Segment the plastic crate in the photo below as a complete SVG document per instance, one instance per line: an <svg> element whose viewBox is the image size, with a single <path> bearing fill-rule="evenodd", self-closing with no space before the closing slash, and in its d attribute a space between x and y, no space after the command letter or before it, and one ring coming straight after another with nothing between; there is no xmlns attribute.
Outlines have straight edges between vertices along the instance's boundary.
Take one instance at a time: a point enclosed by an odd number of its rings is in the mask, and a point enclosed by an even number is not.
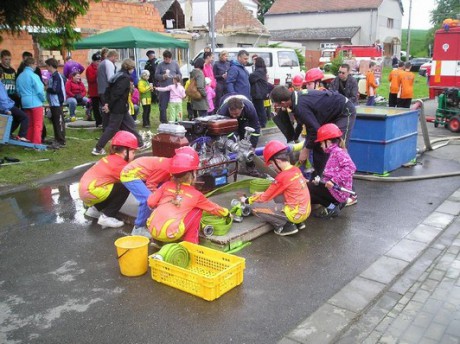
<svg viewBox="0 0 460 344"><path fill-rule="evenodd" d="M178 267L166 262L155 259L149 255L149 263L152 279L156 281L189 293L209 301L215 300L225 293L243 282L245 263L245 259L212 249L187 242L180 242L188 251L190 255L190 264L186 269Z"/></svg>

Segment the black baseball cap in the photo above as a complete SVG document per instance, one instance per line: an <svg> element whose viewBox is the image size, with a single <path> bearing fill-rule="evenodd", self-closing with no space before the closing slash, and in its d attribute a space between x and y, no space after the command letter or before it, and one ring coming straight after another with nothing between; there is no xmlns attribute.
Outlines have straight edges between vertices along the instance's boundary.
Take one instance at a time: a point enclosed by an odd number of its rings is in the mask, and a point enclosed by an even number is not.
<svg viewBox="0 0 460 344"><path fill-rule="evenodd" d="M146 56L148 56L152 54L153 54L155 55L155 51L151 50L148 50L146 54Z"/></svg>
<svg viewBox="0 0 460 344"><path fill-rule="evenodd" d="M101 59L101 54L98 52L97 52L93 54L92 57L92 61L100 61Z"/></svg>

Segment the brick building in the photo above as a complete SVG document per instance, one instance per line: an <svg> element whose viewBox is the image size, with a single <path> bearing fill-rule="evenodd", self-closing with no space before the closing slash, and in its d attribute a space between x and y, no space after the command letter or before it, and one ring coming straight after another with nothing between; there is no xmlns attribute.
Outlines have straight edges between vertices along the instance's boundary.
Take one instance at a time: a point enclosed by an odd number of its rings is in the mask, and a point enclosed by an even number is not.
<svg viewBox="0 0 460 344"><path fill-rule="evenodd" d="M83 38L98 33L123 27L129 25L152 31L163 32L164 28L160 15L153 5L149 4L132 2L107 0L103 0L99 2L91 2L89 9L85 16L78 17L76 21L75 29L81 32ZM36 41L38 33L32 31L24 31L18 36L13 36L8 34L2 33L3 41L0 45L0 49L6 49L10 50L13 56L12 63L13 67L17 68L22 60L21 56L24 51L28 51L39 57L40 64L49 57L54 57L63 64L67 51L60 51L58 46L54 50L42 49ZM89 53L87 50L74 50L72 54L73 59L86 66L91 62L88 61Z"/></svg>

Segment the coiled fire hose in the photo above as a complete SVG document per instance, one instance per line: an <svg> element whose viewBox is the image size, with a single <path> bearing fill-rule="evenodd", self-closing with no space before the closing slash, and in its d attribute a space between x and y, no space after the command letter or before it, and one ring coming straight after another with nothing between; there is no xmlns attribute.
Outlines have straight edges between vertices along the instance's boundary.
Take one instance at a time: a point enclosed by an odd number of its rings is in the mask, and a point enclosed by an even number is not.
<svg viewBox="0 0 460 344"><path fill-rule="evenodd" d="M233 220L230 216L226 217L221 217L213 215L208 213L204 213L201 220L201 226L204 234L208 233L208 234L212 231L211 235L221 236L226 235L232 226ZM208 227L212 227L212 229Z"/></svg>
<svg viewBox="0 0 460 344"><path fill-rule="evenodd" d="M259 178L255 178L250 181L249 188L250 193L252 194L256 192L262 192L266 191L269 186L270 186L272 182L270 180L266 179Z"/></svg>
<svg viewBox="0 0 460 344"><path fill-rule="evenodd" d="M183 246L177 243L170 243L172 244L167 244L162 247L153 257L155 259L164 261L173 265L178 266L182 268L187 268L190 262L190 255L187 249Z"/></svg>

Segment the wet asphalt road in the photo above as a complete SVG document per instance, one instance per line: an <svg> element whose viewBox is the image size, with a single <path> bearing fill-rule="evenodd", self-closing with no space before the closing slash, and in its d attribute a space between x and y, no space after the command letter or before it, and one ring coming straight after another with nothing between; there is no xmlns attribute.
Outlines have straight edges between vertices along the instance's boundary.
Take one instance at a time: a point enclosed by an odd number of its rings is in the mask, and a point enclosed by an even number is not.
<svg viewBox="0 0 460 344"><path fill-rule="evenodd" d="M331 220L309 219L307 229L292 237L279 237L270 233L259 238L238 254L246 259L244 283L213 302L208 302L153 281L149 274L134 279L120 276L113 243L119 236L116 230L101 230L97 224L83 217L76 184L80 174L63 181L52 182L39 188L0 196L0 207L3 218L0 233L0 343L275 343L415 227L460 185L460 176L400 183L371 182L360 180L354 182L360 199L358 205L346 208L338 218ZM413 169L401 169L395 174L418 175L460 170L460 151L457 143L426 154ZM453 135L444 128L435 128L429 126L432 138Z"/></svg>

